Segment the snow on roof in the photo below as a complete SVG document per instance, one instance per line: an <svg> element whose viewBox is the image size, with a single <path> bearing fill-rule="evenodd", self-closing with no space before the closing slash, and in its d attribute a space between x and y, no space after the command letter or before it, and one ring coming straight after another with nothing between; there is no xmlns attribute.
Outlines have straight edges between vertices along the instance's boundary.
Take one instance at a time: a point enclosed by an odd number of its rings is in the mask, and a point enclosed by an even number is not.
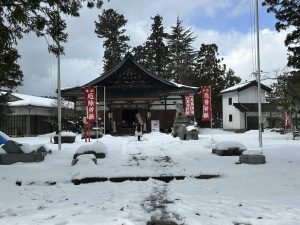
<svg viewBox="0 0 300 225"><path fill-rule="evenodd" d="M188 88L199 89L199 87L194 87L181 84L175 83L177 82L169 81L171 83L178 87L187 87Z"/></svg>
<svg viewBox="0 0 300 225"><path fill-rule="evenodd" d="M239 91L243 90L249 86L254 86L256 84L257 87L257 81L255 80L250 80L252 81L247 81L243 83L239 83L239 84L233 86L221 91L220 94L225 93L233 91ZM262 90L263 89L264 89L268 91L272 90L271 89L268 85L261 83Z"/></svg>
<svg viewBox="0 0 300 225"><path fill-rule="evenodd" d="M30 95L15 93L9 93L10 95L15 97L20 100L12 101L11 101L7 103L11 106L27 106L32 105L30 106L45 107L52 107L50 108L56 107L56 100L51 98L34 96ZM73 108L74 106L75 105L71 102L66 102L66 104L69 108ZM4 94L6 92L1 92L1 94Z"/></svg>
<svg viewBox="0 0 300 225"><path fill-rule="evenodd" d="M247 81L249 82L240 83L231 87L228 88L220 92L223 93L233 91L243 87L250 84L251 82L252 81Z"/></svg>

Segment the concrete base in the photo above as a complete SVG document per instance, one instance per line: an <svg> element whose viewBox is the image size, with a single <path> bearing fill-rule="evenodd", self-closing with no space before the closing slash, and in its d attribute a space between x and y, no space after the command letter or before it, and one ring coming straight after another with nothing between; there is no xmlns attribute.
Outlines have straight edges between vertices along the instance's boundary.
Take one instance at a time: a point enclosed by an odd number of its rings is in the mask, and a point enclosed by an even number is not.
<svg viewBox="0 0 300 225"><path fill-rule="evenodd" d="M265 164L266 160L265 162L265 156L260 154L258 155L240 155L239 159L239 163L252 164Z"/></svg>

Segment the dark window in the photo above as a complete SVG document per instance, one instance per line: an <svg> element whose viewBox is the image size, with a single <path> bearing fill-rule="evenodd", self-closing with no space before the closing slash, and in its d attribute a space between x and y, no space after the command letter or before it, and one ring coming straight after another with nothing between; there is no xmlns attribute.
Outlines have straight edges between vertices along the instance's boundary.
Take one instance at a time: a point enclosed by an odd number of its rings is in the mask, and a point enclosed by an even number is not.
<svg viewBox="0 0 300 225"><path fill-rule="evenodd" d="M228 98L228 104L231 105L232 105L232 98Z"/></svg>
<svg viewBox="0 0 300 225"><path fill-rule="evenodd" d="M232 122L233 118L232 119L232 114L230 114L229 117L229 122Z"/></svg>

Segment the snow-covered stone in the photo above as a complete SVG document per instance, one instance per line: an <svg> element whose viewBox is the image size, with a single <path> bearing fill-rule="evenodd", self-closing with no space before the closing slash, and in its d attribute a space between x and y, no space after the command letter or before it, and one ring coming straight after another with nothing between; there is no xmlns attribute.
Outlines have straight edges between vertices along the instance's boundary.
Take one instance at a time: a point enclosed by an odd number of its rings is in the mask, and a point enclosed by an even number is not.
<svg viewBox="0 0 300 225"><path fill-rule="evenodd" d="M216 143L212 150L212 153L221 156L234 156L241 155L243 151L244 151L247 149L246 146L239 142L235 141L222 141L224 142L220 142Z"/></svg>

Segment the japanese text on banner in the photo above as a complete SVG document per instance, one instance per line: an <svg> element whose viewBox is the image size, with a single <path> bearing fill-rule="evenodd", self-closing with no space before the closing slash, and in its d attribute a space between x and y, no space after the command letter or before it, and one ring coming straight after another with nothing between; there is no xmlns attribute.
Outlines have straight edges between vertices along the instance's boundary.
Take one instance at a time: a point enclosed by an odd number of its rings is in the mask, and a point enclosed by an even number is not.
<svg viewBox="0 0 300 225"><path fill-rule="evenodd" d="M86 110L87 116L86 117L87 123L92 123L96 121L97 104L96 103L96 88L94 87L85 87L84 90L84 94Z"/></svg>
<svg viewBox="0 0 300 225"><path fill-rule="evenodd" d="M194 94L192 93L188 94L190 95L185 96L185 115L188 116L194 116Z"/></svg>
<svg viewBox="0 0 300 225"><path fill-rule="evenodd" d="M211 94L210 86L203 86L201 87L202 101L203 108L202 115L202 121L210 121L211 119L211 99L210 92Z"/></svg>

